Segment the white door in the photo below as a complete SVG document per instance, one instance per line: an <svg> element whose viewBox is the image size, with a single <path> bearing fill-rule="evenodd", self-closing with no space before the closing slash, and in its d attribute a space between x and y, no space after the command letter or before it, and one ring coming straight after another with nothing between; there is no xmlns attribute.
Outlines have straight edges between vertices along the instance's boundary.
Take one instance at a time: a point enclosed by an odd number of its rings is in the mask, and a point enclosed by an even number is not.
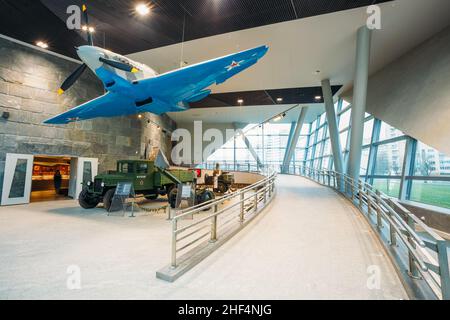
<svg viewBox="0 0 450 320"><path fill-rule="evenodd" d="M11 154L7 154L6 157L1 203L2 206L11 205L26 204L30 202L30 197L32 181L32 175L34 156L32 155Z"/></svg>
<svg viewBox="0 0 450 320"><path fill-rule="evenodd" d="M77 199L83 188L83 183L93 181L98 172L98 159L94 158L74 158L71 162L71 172L69 194L73 199Z"/></svg>

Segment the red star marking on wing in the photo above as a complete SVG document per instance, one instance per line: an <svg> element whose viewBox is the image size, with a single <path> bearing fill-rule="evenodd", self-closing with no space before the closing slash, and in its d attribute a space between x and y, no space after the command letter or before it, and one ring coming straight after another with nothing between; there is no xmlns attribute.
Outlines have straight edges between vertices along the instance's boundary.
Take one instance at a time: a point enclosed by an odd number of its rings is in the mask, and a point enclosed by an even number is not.
<svg viewBox="0 0 450 320"><path fill-rule="evenodd" d="M229 66L226 67L227 71L231 71L233 69L237 67L239 67L242 62L242 61L239 62L233 61L232 62Z"/></svg>

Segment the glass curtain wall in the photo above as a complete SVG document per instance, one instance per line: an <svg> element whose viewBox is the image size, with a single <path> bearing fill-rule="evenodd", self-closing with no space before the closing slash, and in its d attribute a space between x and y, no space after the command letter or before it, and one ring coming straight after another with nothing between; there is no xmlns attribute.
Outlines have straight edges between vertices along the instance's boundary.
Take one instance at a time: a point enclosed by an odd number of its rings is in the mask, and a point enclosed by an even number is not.
<svg viewBox="0 0 450 320"><path fill-rule="evenodd" d="M450 209L450 157L429 146L406 135L401 131L367 113L365 120L360 174L362 179L373 185L378 189L388 195L403 200L408 200ZM326 115L324 113L316 118L312 123L303 125L300 137L291 163L290 172L295 172L295 167L306 166L324 170L334 170L332 152ZM280 172L289 138L292 124L288 123L268 123L263 125L251 124L244 129L245 134L264 165L269 166ZM256 168L256 161L248 150L242 138L239 136L227 142L221 149L208 158L208 163L220 163L229 169L247 167ZM344 100L340 100L335 106L344 161L344 167L347 167L351 126L351 105Z"/></svg>

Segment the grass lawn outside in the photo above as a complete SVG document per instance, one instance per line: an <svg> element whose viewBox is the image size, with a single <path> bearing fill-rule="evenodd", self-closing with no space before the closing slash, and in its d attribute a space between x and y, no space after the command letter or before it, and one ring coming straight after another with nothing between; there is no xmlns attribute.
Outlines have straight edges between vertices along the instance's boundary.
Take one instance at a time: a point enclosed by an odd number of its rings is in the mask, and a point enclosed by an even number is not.
<svg viewBox="0 0 450 320"><path fill-rule="evenodd" d="M413 181L410 200L422 203L450 209L450 183L443 181ZM373 185L377 189L389 196L394 197L398 197L400 188L400 180L394 179L375 179Z"/></svg>

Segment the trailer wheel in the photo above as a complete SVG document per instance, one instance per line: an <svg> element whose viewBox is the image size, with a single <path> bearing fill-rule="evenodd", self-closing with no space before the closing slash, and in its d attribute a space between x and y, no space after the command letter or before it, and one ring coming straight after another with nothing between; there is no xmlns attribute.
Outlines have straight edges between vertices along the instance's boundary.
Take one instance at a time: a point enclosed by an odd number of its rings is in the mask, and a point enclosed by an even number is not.
<svg viewBox="0 0 450 320"><path fill-rule="evenodd" d="M104 207L108 212L110 208L112 203L112 199L115 193L116 189L114 187L113 189L109 189L105 194L103 198L103 203Z"/></svg>
<svg viewBox="0 0 450 320"><path fill-rule="evenodd" d="M215 194L212 192L208 190L205 190L200 196L198 200L198 204L202 204L211 200L215 199ZM206 211L210 209L205 210Z"/></svg>
<svg viewBox="0 0 450 320"><path fill-rule="evenodd" d="M80 193L78 201L81 207L85 209L92 209L96 207L99 203L100 202L99 200L95 198L91 198L87 190L84 190Z"/></svg>

